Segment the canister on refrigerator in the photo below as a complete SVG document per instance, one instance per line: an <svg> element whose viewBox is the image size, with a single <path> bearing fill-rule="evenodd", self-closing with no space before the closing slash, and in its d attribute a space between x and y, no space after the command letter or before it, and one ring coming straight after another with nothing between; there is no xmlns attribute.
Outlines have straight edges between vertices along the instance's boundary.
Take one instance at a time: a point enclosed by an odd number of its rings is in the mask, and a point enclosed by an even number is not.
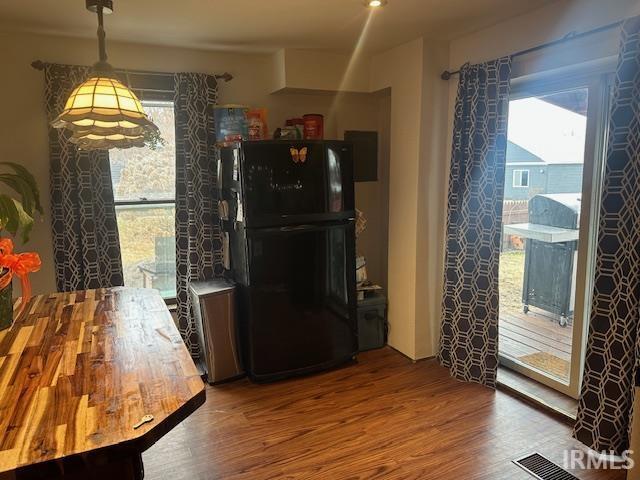
<svg viewBox="0 0 640 480"><path fill-rule="evenodd" d="M304 139L309 140L322 140L324 137L324 119L323 115L319 114L307 114L303 116L304 124Z"/></svg>

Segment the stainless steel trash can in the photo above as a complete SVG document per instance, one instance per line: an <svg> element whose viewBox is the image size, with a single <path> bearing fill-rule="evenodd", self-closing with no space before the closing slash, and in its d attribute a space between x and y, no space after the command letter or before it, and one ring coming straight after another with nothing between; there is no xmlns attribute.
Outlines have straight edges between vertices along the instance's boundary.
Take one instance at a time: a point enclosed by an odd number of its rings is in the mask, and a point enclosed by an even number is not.
<svg viewBox="0 0 640 480"><path fill-rule="evenodd" d="M204 360L203 365L206 371L208 383L213 384L232 379L242 375L243 371L240 361L236 316L236 300L235 285L223 279L216 280L191 282L190 292L195 320L198 332L200 349Z"/></svg>

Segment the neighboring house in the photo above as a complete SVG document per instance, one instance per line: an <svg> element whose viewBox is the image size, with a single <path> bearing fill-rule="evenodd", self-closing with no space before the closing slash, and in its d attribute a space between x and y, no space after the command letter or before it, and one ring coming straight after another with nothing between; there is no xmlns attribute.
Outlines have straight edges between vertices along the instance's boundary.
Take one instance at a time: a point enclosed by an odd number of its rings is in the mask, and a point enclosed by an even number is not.
<svg viewBox="0 0 640 480"><path fill-rule="evenodd" d="M504 198L506 200L527 200L538 194L567 193L576 193L581 192L582 174L583 165L579 163L547 163L531 152L514 143L509 141L507 147Z"/></svg>

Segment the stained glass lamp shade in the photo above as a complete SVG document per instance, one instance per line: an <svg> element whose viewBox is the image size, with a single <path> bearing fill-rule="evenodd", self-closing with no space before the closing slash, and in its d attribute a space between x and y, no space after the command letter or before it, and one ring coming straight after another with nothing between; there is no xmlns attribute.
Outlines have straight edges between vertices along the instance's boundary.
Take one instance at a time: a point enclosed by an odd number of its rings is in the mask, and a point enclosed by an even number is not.
<svg viewBox="0 0 640 480"><path fill-rule="evenodd" d="M54 128L67 129L71 132L70 141L83 150L138 147L144 146L147 140L159 137L159 130L146 115L136 95L115 77L113 69L107 62L103 21L103 14L113 12L113 0L86 0L87 9L98 14L98 36L99 60L94 66L92 76L74 89L67 101L63 112L51 123Z"/></svg>
<svg viewBox="0 0 640 480"><path fill-rule="evenodd" d="M139 100L132 91L116 79L104 76L93 76L74 89L67 101L64 110L51 124L56 128L66 128L72 132L70 141L77 144L79 148L87 150L96 149L123 148L138 146L144 146L146 136L158 129L146 115Z"/></svg>

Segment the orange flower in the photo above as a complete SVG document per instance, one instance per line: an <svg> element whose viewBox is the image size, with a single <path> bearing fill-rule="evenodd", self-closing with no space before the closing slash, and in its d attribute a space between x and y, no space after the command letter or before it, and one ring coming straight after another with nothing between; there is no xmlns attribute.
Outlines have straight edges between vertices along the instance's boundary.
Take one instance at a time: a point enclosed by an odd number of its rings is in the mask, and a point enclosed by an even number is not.
<svg viewBox="0 0 640 480"><path fill-rule="evenodd" d="M38 254L33 252L17 254L13 254L13 241L8 238L0 238L0 269L7 271L0 278L0 290L8 286L15 274L19 279L20 277L22 290L22 298L19 309L16 316L21 314L31 296L31 285L27 274L40 270L41 266L41 260Z"/></svg>

